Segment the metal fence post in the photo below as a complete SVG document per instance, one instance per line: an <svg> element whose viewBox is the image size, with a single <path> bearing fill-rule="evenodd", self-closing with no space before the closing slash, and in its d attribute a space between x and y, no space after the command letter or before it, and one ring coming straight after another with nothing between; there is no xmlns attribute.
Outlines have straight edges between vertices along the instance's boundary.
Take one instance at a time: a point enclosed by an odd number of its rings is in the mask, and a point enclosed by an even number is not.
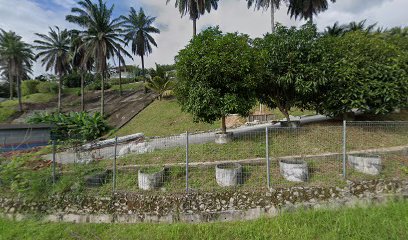
<svg viewBox="0 0 408 240"><path fill-rule="evenodd" d="M113 164L112 181L112 191L115 192L116 186L116 166L117 154L117 150L118 138L119 137L115 136L114 154Z"/></svg>
<svg viewBox="0 0 408 240"><path fill-rule="evenodd" d="M268 128L267 126L265 130L266 136L265 142L266 144L266 155L267 171L267 185L269 189L271 187L270 180L270 166L269 149L269 139Z"/></svg>
<svg viewBox="0 0 408 240"><path fill-rule="evenodd" d="M189 134L187 130L186 135L186 180L185 178L186 184L186 191L188 194L189 188L189 184L188 186L189 178Z"/></svg>
<svg viewBox="0 0 408 240"><path fill-rule="evenodd" d="M52 179L54 185L56 181L56 141L54 140L52 140Z"/></svg>
<svg viewBox="0 0 408 240"><path fill-rule="evenodd" d="M347 143L346 136L347 127L346 124L346 120L343 120L343 131L342 129L343 137L342 135L343 141L342 145L343 154L342 152L343 158L343 177L345 180L347 176L346 173L346 157L347 153L346 144Z"/></svg>

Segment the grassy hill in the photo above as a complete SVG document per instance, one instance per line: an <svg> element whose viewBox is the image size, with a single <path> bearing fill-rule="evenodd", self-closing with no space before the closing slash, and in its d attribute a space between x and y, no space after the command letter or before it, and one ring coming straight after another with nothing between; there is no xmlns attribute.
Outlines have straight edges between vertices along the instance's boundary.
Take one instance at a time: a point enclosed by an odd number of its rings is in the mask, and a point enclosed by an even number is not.
<svg viewBox="0 0 408 240"><path fill-rule="evenodd" d="M142 132L147 136L165 136L175 134L180 134L186 132L205 131L218 129L221 122L217 121L212 124L200 123L194 123L191 115L182 112L180 107L176 100L172 99L173 100L165 100L159 101L157 100L151 104L128 123L114 134L121 136L135 133Z"/></svg>

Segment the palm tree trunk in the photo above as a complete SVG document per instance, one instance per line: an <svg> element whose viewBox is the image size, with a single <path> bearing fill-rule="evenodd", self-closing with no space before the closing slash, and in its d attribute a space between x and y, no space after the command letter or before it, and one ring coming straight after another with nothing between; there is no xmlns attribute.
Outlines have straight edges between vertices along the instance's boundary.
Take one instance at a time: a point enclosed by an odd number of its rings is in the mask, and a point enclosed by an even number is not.
<svg viewBox="0 0 408 240"><path fill-rule="evenodd" d="M144 61L144 55L141 55L142 67L142 73L144 85L144 92L147 93L146 82L145 70Z"/></svg>
<svg viewBox="0 0 408 240"><path fill-rule="evenodd" d="M21 80L18 74L16 78L17 84L17 90L18 100L19 108L19 112L22 112L23 111L22 104L21 88Z"/></svg>
<svg viewBox="0 0 408 240"><path fill-rule="evenodd" d="M221 121L221 133L225 134L226 132L226 117L224 116L222 116Z"/></svg>
<svg viewBox="0 0 408 240"><path fill-rule="evenodd" d="M274 0L271 0L271 7L270 5L271 13L271 32L274 33L275 31L275 9Z"/></svg>
<svg viewBox="0 0 408 240"><path fill-rule="evenodd" d="M81 69L81 77L80 75L81 79L81 110L82 112L85 111L84 98L84 73Z"/></svg>
<svg viewBox="0 0 408 240"><path fill-rule="evenodd" d="M195 37L197 34L197 19L193 19L193 36Z"/></svg>
<svg viewBox="0 0 408 240"><path fill-rule="evenodd" d="M61 111L61 103L62 87L62 74L59 74L58 92L58 99L57 112L60 113Z"/></svg>
<svg viewBox="0 0 408 240"><path fill-rule="evenodd" d="M105 74L103 70L101 73L101 110L100 112L103 117L104 115L104 106L105 108L104 103L104 82Z"/></svg>
<svg viewBox="0 0 408 240"><path fill-rule="evenodd" d="M121 97L122 95L122 91L121 76L121 58L120 51L118 52L119 62L119 91Z"/></svg>
<svg viewBox="0 0 408 240"><path fill-rule="evenodd" d="M10 68L9 68L8 72L10 92L9 96L10 100L13 100L13 91L14 93L13 84L13 78Z"/></svg>

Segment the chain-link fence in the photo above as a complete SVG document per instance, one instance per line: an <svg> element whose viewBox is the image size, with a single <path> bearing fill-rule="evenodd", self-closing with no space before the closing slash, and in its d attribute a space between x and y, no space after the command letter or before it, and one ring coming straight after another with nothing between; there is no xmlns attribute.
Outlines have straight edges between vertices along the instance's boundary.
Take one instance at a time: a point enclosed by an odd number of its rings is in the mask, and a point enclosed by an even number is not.
<svg viewBox="0 0 408 240"><path fill-rule="evenodd" d="M341 124L316 124L293 128L284 128L277 126L258 129L250 128L233 130L228 134L205 133L188 133L167 137L147 138L142 135L137 135L130 138L117 138L91 144L72 146L57 144L50 148L46 166L47 180L55 183L53 187L75 191L84 191L103 195L115 192L147 192L152 193L208 191L247 189L246 190L301 186L344 186L347 180L392 179L408 179L408 122L345 122Z"/></svg>

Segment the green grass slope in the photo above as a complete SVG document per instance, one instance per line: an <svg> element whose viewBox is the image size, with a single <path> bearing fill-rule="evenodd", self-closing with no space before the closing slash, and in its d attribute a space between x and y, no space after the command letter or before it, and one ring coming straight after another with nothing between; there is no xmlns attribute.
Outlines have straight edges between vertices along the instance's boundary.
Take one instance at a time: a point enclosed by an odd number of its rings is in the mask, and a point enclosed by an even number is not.
<svg viewBox="0 0 408 240"><path fill-rule="evenodd" d="M200 123L194 123L191 115L182 112L180 107L176 100L165 100L159 101L157 100L151 104L128 123L114 134L121 136L135 133L142 132L147 136L166 136L174 134L180 134L187 131L191 132L213 130L219 128L220 122L218 121L212 124Z"/></svg>

